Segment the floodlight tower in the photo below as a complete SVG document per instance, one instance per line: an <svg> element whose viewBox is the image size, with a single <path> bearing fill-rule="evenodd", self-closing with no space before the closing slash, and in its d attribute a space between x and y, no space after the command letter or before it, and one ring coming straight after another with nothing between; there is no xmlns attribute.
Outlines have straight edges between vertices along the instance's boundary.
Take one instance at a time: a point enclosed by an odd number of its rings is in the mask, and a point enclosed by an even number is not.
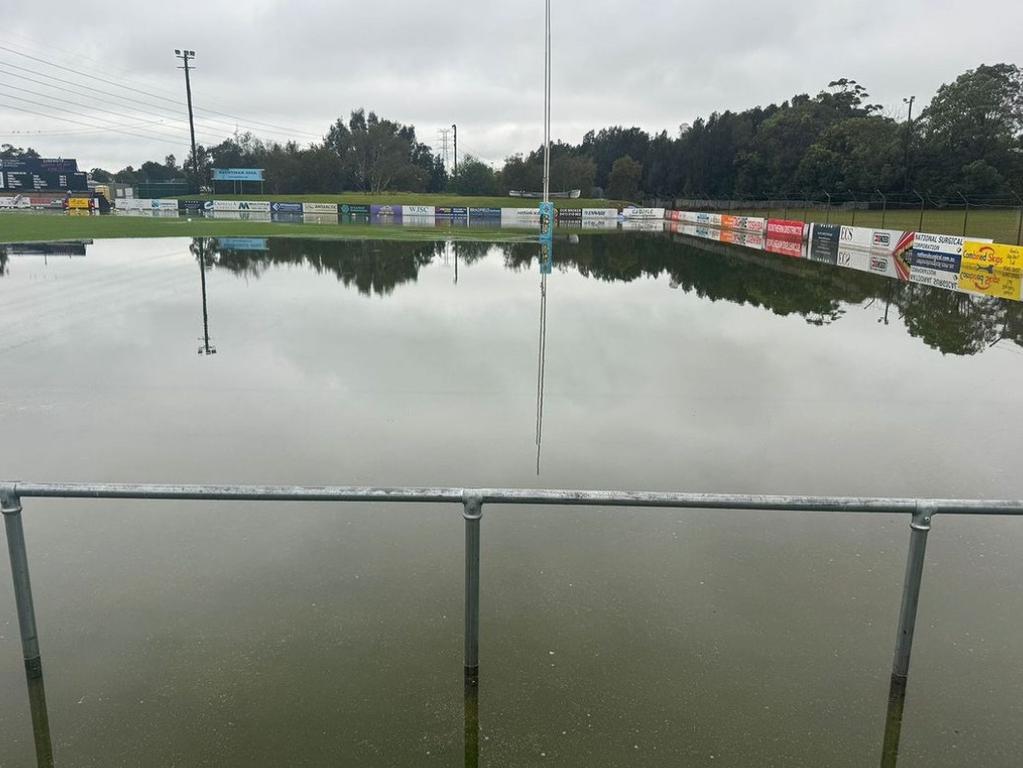
<svg viewBox="0 0 1023 768"><path fill-rule="evenodd" d="M193 170L197 185L201 185L199 174L199 166L196 151L196 146L192 102L190 84L190 69L195 68L190 66L190 60L195 58L196 52L192 50L175 49L175 55L183 61L183 65L178 69L183 69L185 73L187 104L190 130L192 161L193 159Z"/></svg>

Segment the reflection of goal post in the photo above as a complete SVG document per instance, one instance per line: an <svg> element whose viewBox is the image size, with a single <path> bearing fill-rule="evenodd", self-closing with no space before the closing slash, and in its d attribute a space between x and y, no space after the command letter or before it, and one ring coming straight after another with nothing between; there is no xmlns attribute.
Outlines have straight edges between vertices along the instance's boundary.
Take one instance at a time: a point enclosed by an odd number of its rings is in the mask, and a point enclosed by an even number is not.
<svg viewBox="0 0 1023 768"><path fill-rule="evenodd" d="M540 237L550 239L553 234L555 211L553 202L547 201L539 203L540 228Z"/></svg>
<svg viewBox="0 0 1023 768"><path fill-rule="evenodd" d="M231 168L222 169L214 168L212 180L214 195L217 191L216 182L232 182L232 194L244 194L245 190L244 184L247 182L252 183L259 182L259 194L263 194L263 184L264 180L263 169Z"/></svg>

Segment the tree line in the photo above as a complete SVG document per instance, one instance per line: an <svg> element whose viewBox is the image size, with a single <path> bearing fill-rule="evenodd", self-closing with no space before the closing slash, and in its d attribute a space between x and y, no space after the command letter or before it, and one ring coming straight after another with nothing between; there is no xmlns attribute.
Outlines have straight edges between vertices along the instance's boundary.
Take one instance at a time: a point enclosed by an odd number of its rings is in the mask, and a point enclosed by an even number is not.
<svg viewBox="0 0 1023 768"><path fill-rule="evenodd" d="M579 143L557 142L552 145L551 184L555 190L580 189L584 194L623 200L782 195L923 190L935 196L1023 194L1023 72L1014 64L981 65L944 84L912 121L899 119L871 102L866 86L847 78L835 79L816 95L799 94L782 103L714 114L669 132L650 133L638 127L614 126L588 132ZM270 194L404 191L502 195L511 190L540 190L542 183L543 147L508 157L499 169L469 155L463 158L454 174L431 148L417 139L415 128L359 109L329 126L321 141L310 144L267 142L245 132L211 147L201 146L180 165L174 156L115 171L93 168L93 179L133 183L187 179L207 185L213 167L264 167ZM31 152L4 144L0 158Z"/></svg>

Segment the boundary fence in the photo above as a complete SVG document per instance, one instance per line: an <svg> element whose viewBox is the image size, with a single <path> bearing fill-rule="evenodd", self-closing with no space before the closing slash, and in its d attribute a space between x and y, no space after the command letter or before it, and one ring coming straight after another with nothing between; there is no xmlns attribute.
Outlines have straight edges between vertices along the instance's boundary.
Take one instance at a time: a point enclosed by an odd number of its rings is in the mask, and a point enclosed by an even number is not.
<svg viewBox="0 0 1023 768"><path fill-rule="evenodd" d="M461 505L464 522L465 554L464 674L466 691L466 762L474 748L478 758L478 704L476 690L479 680L480 538L484 505L535 505L706 509L727 513L737 511L899 514L910 515L910 536L896 636L882 764L894 765L919 602L927 539L934 515L1023 515L1023 500L960 500L811 496L757 495L614 491L429 488L366 488L354 487L146 485L136 484L50 484L11 482L0 484L0 510L4 518L24 661L37 739L37 755L51 750L47 723L45 744L40 744L40 719L46 723L45 698L42 689L42 662L22 519L22 498L135 500L290 502L448 503Z"/></svg>

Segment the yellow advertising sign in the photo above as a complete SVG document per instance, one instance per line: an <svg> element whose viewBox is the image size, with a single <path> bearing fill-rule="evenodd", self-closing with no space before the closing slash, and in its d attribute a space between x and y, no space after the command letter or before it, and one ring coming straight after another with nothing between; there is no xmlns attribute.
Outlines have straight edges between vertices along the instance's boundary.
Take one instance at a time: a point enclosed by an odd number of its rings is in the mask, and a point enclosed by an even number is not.
<svg viewBox="0 0 1023 768"><path fill-rule="evenodd" d="M964 256L963 266L959 276L958 286L961 291L1017 301L1021 300L1021 280L1020 275L1011 271L1002 271L990 265L980 268L966 265Z"/></svg>
<svg viewBox="0 0 1023 768"><path fill-rule="evenodd" d="M1011 245L966 241L963 248L962 265L963 271L980 269L984 270L993 269L999 272L1008 272L1017 277L1023 276L1023 247Z"/></svg>
<svg viewBox="0 0 1023 768"><path fill-rule="evenodd" d="M91 198L72 197L68 199L68 209L91 209Z"/></svg>

